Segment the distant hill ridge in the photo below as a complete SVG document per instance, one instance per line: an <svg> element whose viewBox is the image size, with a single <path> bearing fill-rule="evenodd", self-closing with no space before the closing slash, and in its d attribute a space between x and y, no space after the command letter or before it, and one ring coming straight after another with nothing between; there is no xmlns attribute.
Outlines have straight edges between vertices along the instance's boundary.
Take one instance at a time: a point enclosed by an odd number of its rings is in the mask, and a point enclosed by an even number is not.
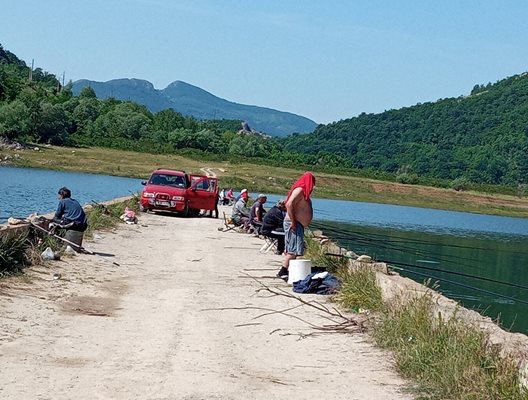
<svg viewBox="0 0 528 400"><path fill-rule="evenodd" d="M120 100L129 100L146 106L150 111L155 112L170 108L184 115L188 115L200 119L235 119L247 121L251 127L259 131L275 136L283 137L293 133L310 133L316 128L317 124L308 118L291 113L258 106L235 103L218 97L200 88L181 81L174 81L164 89L160 90L154 88L153 84L146 80L125 78L101 82L86 80L79 80L73 83L72 91L77 96L84 87L91 87L99 98L113 97Z"/></svg>

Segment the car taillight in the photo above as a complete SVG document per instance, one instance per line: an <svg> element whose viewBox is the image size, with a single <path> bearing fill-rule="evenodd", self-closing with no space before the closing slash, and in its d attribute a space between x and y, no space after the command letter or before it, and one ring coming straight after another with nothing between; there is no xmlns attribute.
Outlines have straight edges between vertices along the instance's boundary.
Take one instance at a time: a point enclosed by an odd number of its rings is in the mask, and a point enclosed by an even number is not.
<svg viewBox="0 0 528 400"><path fill-rule="evenodd" d="M143 192L142 196L146 198L151 198L155 197L155 194L153 193L147 192Z"/></svg>
<svg viewBox="0 0 528 400"><path fill-rule="evenodd" d="M181 201L185 200L184 199L184 197L180 196L174 196L173 195L172 200Z"/></svg>

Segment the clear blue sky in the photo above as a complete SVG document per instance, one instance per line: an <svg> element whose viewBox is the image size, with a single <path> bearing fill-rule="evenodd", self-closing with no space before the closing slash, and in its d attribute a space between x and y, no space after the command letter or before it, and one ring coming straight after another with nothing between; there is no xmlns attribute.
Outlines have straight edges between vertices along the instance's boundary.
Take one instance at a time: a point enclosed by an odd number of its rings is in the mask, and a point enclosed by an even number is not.
<svg viewBox="0 0 528 400"><path fill-rule="evenodd" d="M400 0L188 0L1 0L0 44L24 60L59 76L66 72L66 80L87 79L101 81L124 77L146 79L160 90L173 81L180 80L200 87L227 100L267 107L300 114L322 124L355 116L362 112L376 112L469 93L474 84L493 82L528 70L528 0Z"/></svg>

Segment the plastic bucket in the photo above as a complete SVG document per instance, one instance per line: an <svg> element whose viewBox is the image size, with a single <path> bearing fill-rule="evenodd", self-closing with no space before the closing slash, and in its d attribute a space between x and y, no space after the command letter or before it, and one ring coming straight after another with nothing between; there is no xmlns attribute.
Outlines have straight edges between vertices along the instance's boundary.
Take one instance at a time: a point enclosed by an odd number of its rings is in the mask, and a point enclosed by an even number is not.
<svg viewBox="0 0 528 400"><path fill-rule="evenodd" d="M294 259L289 262L288 275L288 284L292 284L294 282L302 280L311 273L311 269L312 265L311 261L306 259Z"/></svg>

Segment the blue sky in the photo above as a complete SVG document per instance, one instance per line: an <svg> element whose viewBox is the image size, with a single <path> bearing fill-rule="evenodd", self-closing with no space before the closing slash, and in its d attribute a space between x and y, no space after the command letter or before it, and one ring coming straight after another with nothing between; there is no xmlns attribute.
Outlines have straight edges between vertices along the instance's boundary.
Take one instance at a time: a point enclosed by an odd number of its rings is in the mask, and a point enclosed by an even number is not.
<svg viewBox="0 0 528 400"><path fill-rule="evenodd" d="M355 116L363 112L379 112L443 98L467 95L475 84L493 82L528 70L528 1L522 0L423 0L419 1L387 0L196 0L190 1L168 0L1 0L0 44L30 64L33 58L36 65L58 76L65 72L66 80L88 79L102 81L123 77L146 79L160 90L176 79L193 84L227 100L267 107L303 115L321 124Z"/></svg>

